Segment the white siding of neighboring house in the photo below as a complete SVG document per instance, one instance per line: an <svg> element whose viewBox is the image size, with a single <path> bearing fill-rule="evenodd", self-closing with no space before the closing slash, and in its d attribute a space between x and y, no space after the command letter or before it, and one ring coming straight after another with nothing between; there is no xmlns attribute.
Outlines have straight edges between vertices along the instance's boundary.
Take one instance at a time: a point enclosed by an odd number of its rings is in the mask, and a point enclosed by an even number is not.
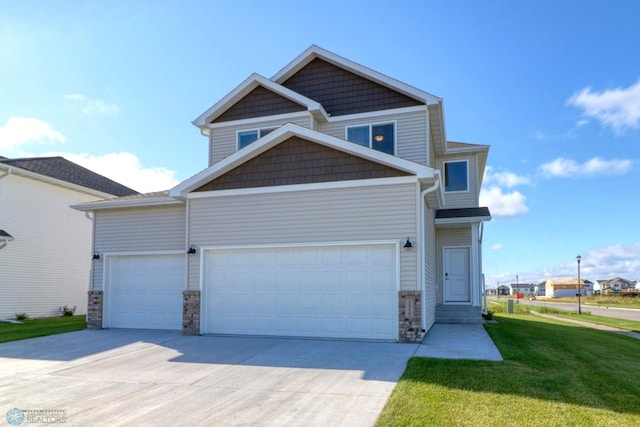
<svg viewBox="0 0 640 427"><path fill-rule="evenodd" d="M84 214L68 206L95 200L97 196L88 194L25 177L13 173L0 179L0 227L15 238L0 250L0 318L14 317L16 313L25 313L31 317L46 317L60 315L59 308L63 306L76 307L76 314L86 314L87 296L87 286L91 264L91 241L92 223Z"/></svg>
<svg viewBox="0 0 640 427"><path fill-rule="evenodd" d="M477 207L478 203L479 188L478 187L478 179L477 156L474 154L461 154L459 155L452 155L445 158L438 158L437 163L437 169L441 170L443 175L443 192L444 190L444 175L445 171L444 166L444 162L463 160L468 160L468 191L450 192L444 192L445 206L448 209L454 208Z"/></svg>
<svg viewBox="0 0 640 427"><path fill-rule="evenodd" d="M95 216L95 251L102 254L111 252L124 253L148 253L160 251L185 251L185 232L186 228L185 219L185 204L154 207L112 209L96 211ZM89 287L93 290L103 290L103 276L104 256L93 262L92 281Z"/></svg>
<svg viewBox="0 0 640 427"><path fill-rule="evenodd" d="M404 243L408 236L415 236L417 216L416 209L416 184L409 183L355 188L307 190L303 191L189 199L190 227L189 243L202 247L237 245L260 245L277 244L359 242L393 240ZM400 249L400 290L418 290L416 250ZM189 289L198 289L200 284L200 257L189 257Z"/></svg>
<svg viewBox="0 0 640 427"><path fill-rule="evenodd" d="M327 123L319 123L319 131L341 139L346 139L346 127L349 126L391 122L396 121L396 156L421 164L426 165L427 157L428 138L426 109L422 111L416 111L412 108L411 112L352 119L340 120L335 119Z"/></svg>
<svg viewBox="0 0 640 427"><path fill-rule="evenodd" d="M436 262L436 233L434 223L435 211L425 208L425 233L423 240L425 247L424 256L425 272L424 270L425 282L424 296L425 306L425 317L424 322L426 331L435 323L435 313L437 301Z"/></svg>
<svg viewBox="0 0 640 427"><path fill-rule="evenodd" d="M437 289L437 304L443 304L443 287L444 279L443 275L444 263L444 248L447 247L466 246L471 247L471 232L470 227L466 227L462 228L440 229L436 230L437 242L436 248L437 254L437 273L436 277Z"/></svg>
<svg viewBox="0 0 640 427"><path fill-rule="evenodd" d="M209 145L209 166L214 164L233 154L237 151L237 131L255 129L276 128L288 123L295 124L307 128L311 128L313 120L309 112L303 112L298 116L285 118L287 119L279 118L268 120L257 120L250 122L246 120L230 122L219 125L210 130Z"/></svg>

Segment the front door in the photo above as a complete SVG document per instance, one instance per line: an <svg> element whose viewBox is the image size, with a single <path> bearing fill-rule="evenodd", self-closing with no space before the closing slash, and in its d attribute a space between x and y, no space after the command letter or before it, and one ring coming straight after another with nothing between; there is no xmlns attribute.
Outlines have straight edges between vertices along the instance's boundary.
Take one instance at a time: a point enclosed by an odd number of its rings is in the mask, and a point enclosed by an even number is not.
<svg viewBox="0 0 640 427"><path fill-rule="evenodd" d="M471 303L470 280L470 263L469 248L466 247L462 248L444 248L444 303Z"/></svg>

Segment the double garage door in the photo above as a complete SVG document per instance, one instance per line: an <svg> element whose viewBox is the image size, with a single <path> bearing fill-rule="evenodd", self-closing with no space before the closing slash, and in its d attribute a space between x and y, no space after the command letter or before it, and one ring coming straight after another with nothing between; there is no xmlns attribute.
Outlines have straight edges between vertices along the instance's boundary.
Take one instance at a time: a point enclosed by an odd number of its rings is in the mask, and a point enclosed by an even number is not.
<svg viewBox="0 0 640 427"><path fill-rule="evenodd" d="M397 340L398 320L397 288L398 284L398 250L396 244L341 245L217 249L203 250L202 311L201 333L285 336L379 339ZM180 330L182 320L182 292L184 288L185 254L167 255L112 256L108 258L105 297L105 326L116 328L168 329Z"/></svg>
<svg viewBox="0 0 640 427"><path fill-rule="evenodd" d="M397 339L397 250L395 244L343 245L255 248L209 250L205 252L202 333L381 339Z"/></svg>

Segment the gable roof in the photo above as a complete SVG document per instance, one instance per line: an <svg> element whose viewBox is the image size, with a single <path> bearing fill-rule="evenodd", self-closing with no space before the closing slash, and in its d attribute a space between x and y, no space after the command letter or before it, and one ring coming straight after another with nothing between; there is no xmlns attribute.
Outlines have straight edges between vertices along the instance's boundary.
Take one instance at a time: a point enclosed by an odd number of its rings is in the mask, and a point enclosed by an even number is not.
<svg viewBox="0 0 640 427"><path fill-rule="evenodd" d="M278 145L288 140L292 137L297 137L358 157L414 175L421 180L435 180L435 172L432 168L337 138L313 130L289 123L275 130L264 137L177 185L169 191L169 196L179 198L185 198L188 193L195 190Z"/></svg>
<svg viewBox="0 0 640 427"><path fill-rule="evenodd" d="M274 75L271 80L279 84L283 83L308 64L315 59L318 58L372 81L420 101L428 105L432 104L436 104L442 99L431 94L392 78L345 58L335 54L316 45L312 45L292 61Z"/></svg>
<svg viewBox="0 0 640 427"><path fill-rule="evenodd" d="M70 161L60 156L53 157L42 157L10 159L4 158L0 158L0 166L4 165L11 168L16 168L24 172L34 178L38 176L43 180L48 182L69 184L87 189L93 190L92 193L98 192L105 195L122 196L137 194L135 190L125 186Z"/></svg>
<svg viewBox="0 0 640 427"><path fill-rule="evenodd" d="M208 129L209 124L231 107L258 87L261 86L279 95L303 106L318 120L327 121L328 115L322 106L317 102L263 77L256 73L254 73L246 79L219 101L195 119L192 123L204 131Z"/></svg>

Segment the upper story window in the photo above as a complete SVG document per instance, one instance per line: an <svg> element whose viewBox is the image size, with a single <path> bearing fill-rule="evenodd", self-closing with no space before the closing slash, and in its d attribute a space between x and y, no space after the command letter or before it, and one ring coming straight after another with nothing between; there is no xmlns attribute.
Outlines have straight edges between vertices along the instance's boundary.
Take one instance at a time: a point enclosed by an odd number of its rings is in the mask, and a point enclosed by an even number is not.
<svg viewBox="0 0 640 427"><path fill-rule="evenodd" d="M461 161L452 161L444 163L445 186L444 187L445 192L468 191L468 160L463 160Z"/></svg>
<svg viewBox="0 0 640 427"><path fill-rule="evenodd" d="M395 123L386 123L382 124L372 124L346 127L346 139L351 142L393 155L395 154Z"/></svg>
<svg viewBox="0 0 640 427"><path fill-rule="evenodd" d="M255 129L239 131L237 133L237 144L238 150L244 148L258 139L263 137L274 130L276 128L266 128L264 129Z"/></svg>

